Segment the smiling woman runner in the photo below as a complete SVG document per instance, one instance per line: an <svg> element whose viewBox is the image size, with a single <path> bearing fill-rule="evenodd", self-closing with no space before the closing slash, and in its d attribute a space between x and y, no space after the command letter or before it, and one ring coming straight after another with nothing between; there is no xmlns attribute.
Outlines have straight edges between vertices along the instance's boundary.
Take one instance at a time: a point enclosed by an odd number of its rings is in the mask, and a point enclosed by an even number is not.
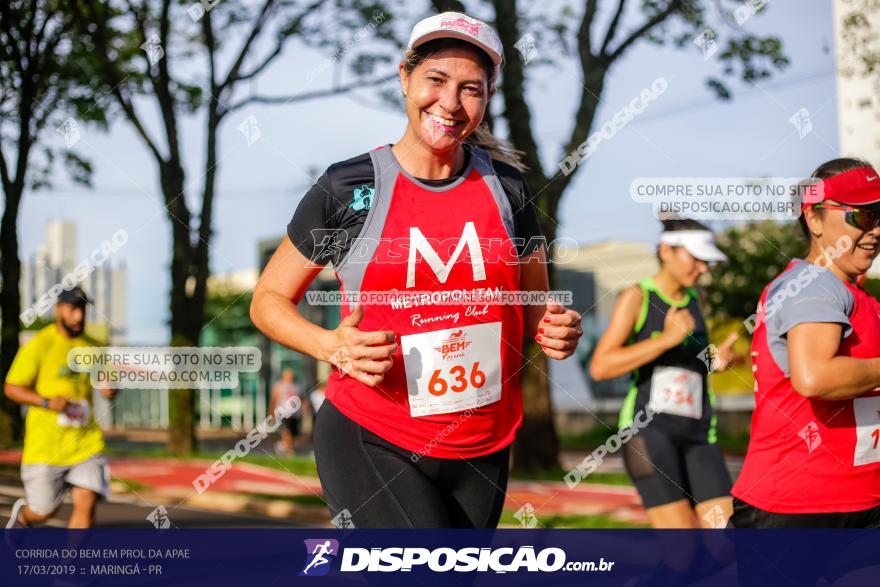
<svg viewBox="0 0 880 587"><path fill-rule="evenodd" d="M255 324L272 339L334 365L316 422L315 447L318 472L332 515L344 517L358 527L495 527L506 495L510 445L522 420L521 375L523 331L536 337L551 359L570 357L582 332L579 314L556 304L530 305L472 304L427 299L370 301L367 305L341 305L341 326L330 332L304 319L295 307L325 262L331 261L345 292L388 293L401 298L407 293L478 289L543 291L547 289L546 253L529 193L516 163L515 151L480 128L502 60L501 41L488 25L459 13L445 13L420 21L414 28L399 74L409 122L401 141L331 166L299 204L282 242L256 286L251 311Z"/></svg>
<svg viewBox="0 0 880 587"><path fill-rule="evenodd" d="M649 422L623 447L624 465L640 495L652 526L658 528L724 527L731 512L730 478L716 440L713 394L708 384L707 351L709 343L707 326L699 306L699 295L694 287L699 277L708 270L708 263L726 260L726 256L716 248L712 232L698 221L684 220L665 220L657 253L661 266L659 273L624 290L617 301L609 326L597 344L590 367L591 376L598 381L631 373L631 388L622 408L619 425L621 429L637 422ZM714 370L725 369L733 357L732 346L735 339L733 335L715 350Z"/></svg>
<svg viewBox="0 0 880 587"><path fill-rule="evenodd" d="M863 160L838 158L821 165L811 177L822 180L821 202L804 205L800 222L810 246L806 259L796 259L764 289L760 300L752 346L756 383L750 443L741 474L734 487L734 514L730 523L736 527L880 527L880 331L880 304L858 284L878 254L880 238L880 179L876 170Z"/></svg>

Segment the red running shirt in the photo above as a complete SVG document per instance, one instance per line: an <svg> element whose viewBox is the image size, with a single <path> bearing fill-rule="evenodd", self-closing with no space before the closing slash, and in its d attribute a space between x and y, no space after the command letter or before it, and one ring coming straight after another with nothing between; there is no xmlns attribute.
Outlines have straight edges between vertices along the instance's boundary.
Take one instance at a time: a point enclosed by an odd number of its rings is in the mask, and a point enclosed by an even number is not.
<svg viewBox="0 0 880 587"><path fill-rule="evenodd" d="M326 391L327 398L347 417L388 441L407 450L437 458L471 458L495 452L511 443L523 417L519 373L521 364L522 306L457 302L447 297L462 291L501 292L519 290L519 259L513 241L513 212L486 153L474 148L468 167L458 180L444 187L430 187L411 177L399 166L389 146L371 152L377 180L374 198L363 229L335 270L345 292L390 292L392 298L366 304L359 328L364 331L390 330L396 333L399 346L390 369L377 387L371 388L333 369ZM407 297L408 292L432 292L434 299ZM348 304L341 305L342 318L351 313Z"/></svg>
<svg viewBox="0 0 880 587"><path fill-rule="evenodd" d="M756 384L756 405L751 424L751 438L743 469L731 493L736 497L764 511L788 514L850 512L869 509L880 505L880 393L876 390L850 400L829 401L804 398L793 387L790 379L785 334L799 322L840 322L846 330L837 355L864 358L880 358L880 303L858 286L843 282L830 272L798 259L764 289L758 309L758 326L754 331L752 353Z"/></svg>

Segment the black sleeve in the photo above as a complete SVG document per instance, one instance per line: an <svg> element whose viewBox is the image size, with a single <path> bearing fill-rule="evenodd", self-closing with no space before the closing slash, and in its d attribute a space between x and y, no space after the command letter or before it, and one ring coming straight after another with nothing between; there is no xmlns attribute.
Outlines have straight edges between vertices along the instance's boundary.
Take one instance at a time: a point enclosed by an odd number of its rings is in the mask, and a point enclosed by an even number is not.
<svg viewBox="0 0 880 587"><path fill-rule="evenodd" d="M366 153L345 161L331 165L305 195L299 204L287 228L288 237L297 249L314 263L321 265L329 263L337 266L361 231L369 211L370 198L362 195L372 194L375 187L375 173L370 155Z"/></svg>
<svg viewBox="0 0 880 587"><path fill-rule="evenodd" d="M332 185L326 171L309 190L302 199L296 209L292 218L287 227L287 233L291 242L305 257L318 264L324 265L331 260L327 247L319 246L322 242L322 237L332 229L328 224L328 202L332 200Z"/></svg>
<svg viewBox="0 0 880 587"><path fill-rule="evenodd" d="M515 242L519 258L528 255L537 250L542 244L546 247L546 241L540 226L533 201L533 195L521 172L513 166L493 159L493 165L500 182L506 193L513 213L515 229Z"/></svg>

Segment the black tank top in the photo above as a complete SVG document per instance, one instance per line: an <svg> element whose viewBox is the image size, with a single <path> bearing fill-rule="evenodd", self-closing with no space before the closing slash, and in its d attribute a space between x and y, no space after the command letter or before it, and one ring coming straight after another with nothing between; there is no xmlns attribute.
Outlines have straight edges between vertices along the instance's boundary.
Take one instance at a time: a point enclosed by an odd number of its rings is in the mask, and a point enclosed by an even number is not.
<svg viewBox="0 0 880 587"><path fill-rule="evenodd" d="M642 310L630 340L631 344L659 336L663 331L666 314L672 306L687 309L694 318L696 328L680 345L666 351L655 359L632 372L630 388L621 412L619 424L621 428L632 424L634 415L643 410L650 404L655 414L649 425L656 430L662 430L673 436L697 442L715 442L714 398L707 382L710 362L708 330L699 305L699 296L695 288L688 288L682 302L675 302L664 295L650 277L639 281L643 296Z"/></svg>

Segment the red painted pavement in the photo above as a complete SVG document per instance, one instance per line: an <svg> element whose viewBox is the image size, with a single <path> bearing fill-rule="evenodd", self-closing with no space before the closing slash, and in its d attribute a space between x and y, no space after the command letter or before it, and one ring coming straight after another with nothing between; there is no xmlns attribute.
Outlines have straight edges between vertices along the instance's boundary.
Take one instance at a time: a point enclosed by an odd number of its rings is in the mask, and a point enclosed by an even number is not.
<svg viewBox="0 0 880 587"><path fill-rule="evenodd" d="M582 483L570 490L563 482L511 480L508 486L506 508L516 510L529 504L539 519L543 516L577 514L587 515L604 514L625 521L645 523L646 517L634 488L590 483ZM152 486L156 491L184 496L197 494L193 482L211 466L212 462L199 460L187 461L173 459L109 457L113 478L128 480ZM246 463L236 463L211 485L212 491L277 495L321 494L319 479ZM17 465L20 461L20 450L5 450L0 452L0 464Z"/></svg>

